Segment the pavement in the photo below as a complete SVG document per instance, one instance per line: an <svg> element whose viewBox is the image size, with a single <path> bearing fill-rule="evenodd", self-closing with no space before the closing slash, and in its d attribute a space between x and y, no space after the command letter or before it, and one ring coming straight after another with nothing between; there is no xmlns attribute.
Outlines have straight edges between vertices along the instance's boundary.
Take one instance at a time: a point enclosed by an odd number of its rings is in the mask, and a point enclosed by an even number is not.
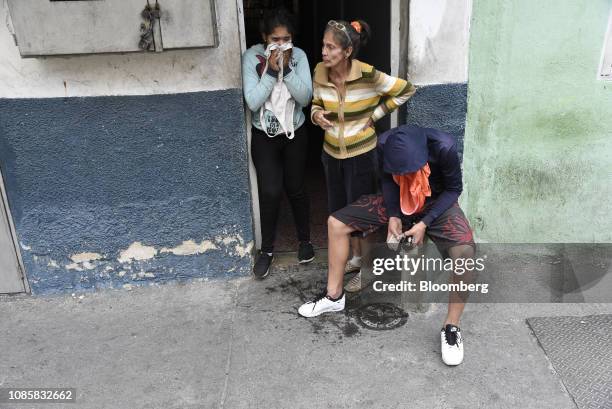
<svg viewBox="0 0 612 409"><path fill-rule="evenodd" d="M372 330L362 326L350 306L347 313L330 314L307 320L297 315L297 306L318 291L327 274L323 263L298 268L290 255L278 260L270 278L259 282L246 277L229 281L197 281L53 297L0 296L0 388L76 387L76 403L64 404L0 404L0 408L165 408L507 408L573 408L577 407L525 320L530 317L581 316L612 313L612 304L579 303L468 304L461 324L465 341L465 362L453 369L441 363L439 333L446 312L443 304L431 304L425 313L411 311L402 326L388 330Z"/></svg>

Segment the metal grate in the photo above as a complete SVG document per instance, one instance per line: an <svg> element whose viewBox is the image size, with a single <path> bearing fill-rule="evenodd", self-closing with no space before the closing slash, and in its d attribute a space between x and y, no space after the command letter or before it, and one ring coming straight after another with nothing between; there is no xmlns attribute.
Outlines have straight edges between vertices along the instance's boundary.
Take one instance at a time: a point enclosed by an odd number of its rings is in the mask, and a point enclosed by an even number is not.
<svg viewBox="0 0 612 409"><path fill-rule="evenodd" d="M527 321L568 391L572 396L577 406L581 409L612 409L612 315L592 315L581 317L547 317L529 318Z"/></svg>

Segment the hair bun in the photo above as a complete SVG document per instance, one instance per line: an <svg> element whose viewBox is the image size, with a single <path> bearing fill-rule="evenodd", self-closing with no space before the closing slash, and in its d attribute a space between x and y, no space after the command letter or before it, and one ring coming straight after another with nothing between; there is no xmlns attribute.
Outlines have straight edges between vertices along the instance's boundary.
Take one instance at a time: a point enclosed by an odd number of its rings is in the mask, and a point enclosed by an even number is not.
<svg viewBox="0 0 612 409"><path fill-rule="evenodd" d="M351 23L351 25L356 31L359 35L361 46L361 47L365 47L368 43L371 37L371 29L368 23L363 20L357 20ZM356 24L360 29L358 31L355 27Z"/></svg>

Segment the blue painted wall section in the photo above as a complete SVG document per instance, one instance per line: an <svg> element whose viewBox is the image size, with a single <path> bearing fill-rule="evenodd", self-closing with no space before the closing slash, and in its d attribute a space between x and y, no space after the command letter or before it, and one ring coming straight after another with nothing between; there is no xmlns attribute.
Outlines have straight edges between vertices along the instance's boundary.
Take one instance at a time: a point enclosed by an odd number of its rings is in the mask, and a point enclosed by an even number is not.
<svg viewBox="0 0 612 409"><path fill-rule="evenodd" d="M195 278L248 275L252 261L250 251L253 239L247 146L241 93L239 89L169 95L39 99L0 99L0 164L28 278L34 293L51 293L119 286L145 281L159 282ZM120 253L138 242L154 253L128 261L119 261ZM176 248L189 239L200 245L200 253L184 255L160 251L164 248ZM82 260L83 253L96 253L92 260ZM82 259L70 259L79 253Z"/></svg>
<svg viewBox="0 0 612 409"><path fill-rule="evenodd" d="M459 84L447 84L423 86L418 87L416 94L407 102L407 123L421 126L434 128L442 130L456 136L459 142L459 152L462 157L463 149L467 107L467 84L463 83Z"/></svg>

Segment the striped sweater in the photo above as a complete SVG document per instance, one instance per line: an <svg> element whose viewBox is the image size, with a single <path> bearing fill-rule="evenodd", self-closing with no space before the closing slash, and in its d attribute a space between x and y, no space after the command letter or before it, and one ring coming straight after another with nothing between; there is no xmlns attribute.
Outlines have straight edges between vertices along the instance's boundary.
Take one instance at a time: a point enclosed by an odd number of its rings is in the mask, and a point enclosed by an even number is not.
<svg viewBox="0 0 612 409"><path fill-rule="evenodd" d="M334 126L326 131L324 139L324 150L333 157L339 159L346 159L369 151L375 148L377 143L375 130L372 126L364 129L369 119L376 121L406 102L416 91L415 87L408 81L390 76L377 70L372 66L353 59L350 72L345 83L346 95L340 96L338 90L330 81L328 75L328 69L321 62L316 66L314 74L313 97L311 112L311 121L315 112L323 110L332 112L327 117Z"/></svg>

